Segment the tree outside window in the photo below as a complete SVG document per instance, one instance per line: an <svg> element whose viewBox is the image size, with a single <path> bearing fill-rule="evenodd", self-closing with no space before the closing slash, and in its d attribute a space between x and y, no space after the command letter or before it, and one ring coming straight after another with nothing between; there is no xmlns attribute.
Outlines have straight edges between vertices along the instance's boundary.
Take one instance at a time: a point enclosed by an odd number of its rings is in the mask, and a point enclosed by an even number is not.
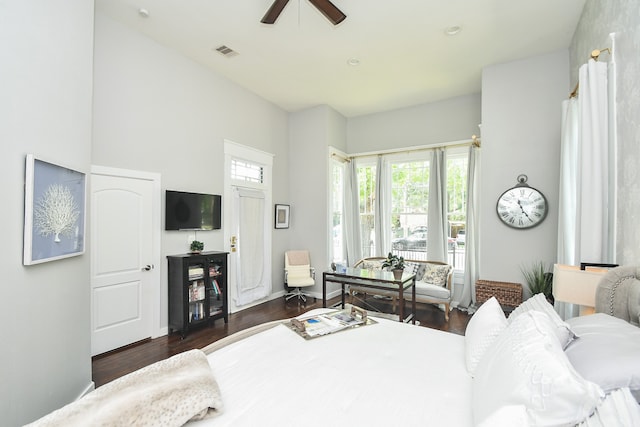
<svg viewBox="0 0 640 427"><path fill-rule="evenodd" d="M362 244L362 253L363 257L373 256L375 253L375 238L374 234L375 220L374 210L376 166L370 164L357 167L359 194L359 206Z"/></svg>

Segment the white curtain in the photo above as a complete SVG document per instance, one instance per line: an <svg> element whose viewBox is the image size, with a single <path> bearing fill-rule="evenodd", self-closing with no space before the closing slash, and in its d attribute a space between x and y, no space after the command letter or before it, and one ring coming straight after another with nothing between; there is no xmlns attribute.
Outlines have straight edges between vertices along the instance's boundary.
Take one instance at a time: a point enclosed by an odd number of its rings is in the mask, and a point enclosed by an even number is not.
<svg viewBox="0 0 640 427"><path fill-rule="evenodd" d="M609 196L609 140L608 117L607 76L607 64L590 60L588 64L580 68L580 92L578 100L580 113L580 123L579 166L580 182L577 190L580 209L580 233L578 241L580 249L580 262L608 262L610 240L609 235L609 216L608 212Z"/></svg>
<svg viewBox="0 0 640 427"><path fill-rule="evenodd" d="M447 192L446 169L446 154L444 148L440 148L432 150L430 165L429 186L428 217L427 226L427 248L428 260L435 261L447 262L448 227L447 212Z"/></svg>
<svg viewBox="0 0 640 427"><path fill-rule="evenodd" d="M266 297L271 294L271 281L265 277L265 262L264 255L268 249L265 243L265 195L263 191L238 188L234 188L234 196L235 210L238 214L238 226L236 232L238 240L238 253L236 273L236 305L241 306Z"/></svg>
<svg viewBox="0 0 640 427"><path fill-rule="evenodd" d="M576 240L579 235L578 230L577 213L578 163L578 130L579 118L578 101L576 97L563 101L562 108L563 115L562 120L559 197L558 244L557 262L563 264L575 265L578 261L577 244Z"/></svg>
<svg viewBox="0 0 640 427"><path fill-rule="evenodd" d="M390 208L391 204L391 180L389 176L389 165L384 156L378 156L376 170L376 187L374 205L375 222L374 226L375 240L375 252L376 256L384 256L386 257L391 248L390 240L391 230Z"/></svg>
<svg viewBox="0 0 640 427"><path fill-rule="evenodd" d="M478 245L479 223L479 161L480 149L474 145L469 148L468 166L467 189L467 211L465 228L466 232L465 249L466 253L465 260L465 268L462 289L456 291L453 297L452 306L470 309L472 311L472 307L475 302L475 283L479 276L479 260Z"/></svg>
<svg viewBox="0 0 640 427"><path fill-rule="evenodd" d="M610 166L612 146L609 136L609 102L607 76L607 64L591 60L579 69L579 95L577 99L571 99L563 102L560 181L558 249L557 258L558 263L574 265L584 262L613 263L613 217L611 209L612 200L610 190L613 180L613 171ZM563 319L577 315L577 307L556 301L556 309Z"/></svg>
<svg viewBox="0 0 640 427"><path fill-rule="evenodd" d="M347 260L347 264L352 266L362 258L361 231L359 205L359 196L356 161L353 159L345 171L344 211L344 234L346 242Z"/></svg>

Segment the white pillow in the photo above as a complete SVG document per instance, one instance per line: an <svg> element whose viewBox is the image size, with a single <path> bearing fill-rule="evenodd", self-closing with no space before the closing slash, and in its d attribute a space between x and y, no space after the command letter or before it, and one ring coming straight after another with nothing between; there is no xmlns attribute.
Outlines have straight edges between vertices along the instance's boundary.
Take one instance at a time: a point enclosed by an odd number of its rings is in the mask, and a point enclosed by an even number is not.
<svg viewBox="0 0 640 427"><path fill-rule="evenodd" d="M493 413L484 421L480 424L476 427L529 427L530 425L528 421L526 409L525 405L511 405L507 406L503 406ZM592 426L584 426L588 427Z"/></svg>
<svg viewBox="0 0 640 427"><path fill-rule="evenodd" d="M421 281L441 286L447 286L447 281L448 275L451 269L451 266L446 264L445 265L426 263L425 266L425 271L422 277ZM416 281L418 278L416 275Z"/></svg>
<svg viewBox="0 0 640 427"><path fill-rule="evenodd" d="M426 267L425 263L420 262L416 262L406 261L404 270L406 274L407 273L415 274L416 278L416 281L420 280L424 275L425 269L426 271Z"/></svg>
<svg viewBox="0 0 640 427"><path fill-rule="evenodd" d="M467 370L473 377L477 366L485 352L494 342L498 336L507 327L507 321L503 311L495 297L491 297L490 299L483 303L469 321L465 334L465 358Z"/></svg>
<svg viewBox="0 0 640 427"><path fill-rule="evenodd" d="M597 407L594 413L584 422L580 423L578 427L632 427L640 425L640 407L631 394L629 388L621 388L610 393L605 398Z"/></svg>
<svg viewBox="0 0 640 427"><path fill-rule="evenodd" d="M565 350L566 355L574 367L583 377L600 385L605 392L628 386L637 398L640 393L640 328L632 325L621 319L602 313L597 313L592 315L573 318L567 321L571 327L580 337L572 342Z"/></svg>
<svg viewBox="0 0 640 427"><path fill-rule="evenodd" d="M510 315L507 320L510 323L523 313L533 310L539 311L545 313L555 325L555 331L557 336L560 341L562 348L565 348L576 336L568 324L561 319L552 306L546 299L545 294L540 293L533 296L519 305Z"/></svg>
<svg viewBox="0 0 640 427"><path fill-rule="evenodd" d="M483 422L503 406L525 405L529 424L539 426L572 425L583 420L592 413L604 393L599 386L584 379L574 370L562 349L555 334L555 325L548 316L535 310L520 314L512 321L485 353L477 367L472 386L472 407L475 424Z"/></svg>

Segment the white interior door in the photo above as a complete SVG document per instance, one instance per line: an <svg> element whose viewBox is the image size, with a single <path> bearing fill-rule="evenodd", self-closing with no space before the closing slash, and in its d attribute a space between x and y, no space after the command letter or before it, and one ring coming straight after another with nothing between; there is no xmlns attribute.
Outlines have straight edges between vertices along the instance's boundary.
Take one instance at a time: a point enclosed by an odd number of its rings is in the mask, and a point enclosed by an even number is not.
<svg viewBox="0 0 640 427"><path fill-rule="evenodd" d="M153 320L159 311L159 269L154 268L159 262L159 243L154 228L159 227L159 209L154 209L154 204L159 197L159 177L130 176L137 173L127 173L114 174L112 170L106 171L93 167L91 179L91 303L92 356L153 336Z"/></svg>
<svg viewBox="0 0 640 427"><path fill-rule="evenodd" d="M234 187L232 224L231 228L237 238L236 250L231 256L235 273L235 291L233 295L234 303L238 307L253 303L257 301L262 301L271 295L272 290L270 277L266 276L267 266L265 260L265 255L270 252L269 248L266 244L267 225L265 203L265 191Z"/></svg>

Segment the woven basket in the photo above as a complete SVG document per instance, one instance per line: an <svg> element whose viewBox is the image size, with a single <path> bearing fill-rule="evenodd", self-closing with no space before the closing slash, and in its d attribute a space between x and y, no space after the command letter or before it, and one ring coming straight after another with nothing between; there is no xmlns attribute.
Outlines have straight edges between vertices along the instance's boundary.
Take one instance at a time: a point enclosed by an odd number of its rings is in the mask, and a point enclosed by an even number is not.
<svg viewBox="0 0 640 427"><path fill-rule="evenodd" d="M480 305L494 295L499 303L505 306L516 307L522 303L522 285L518 283L493 281L487 280L476 280L476 301L478 305Z"/></svg>

